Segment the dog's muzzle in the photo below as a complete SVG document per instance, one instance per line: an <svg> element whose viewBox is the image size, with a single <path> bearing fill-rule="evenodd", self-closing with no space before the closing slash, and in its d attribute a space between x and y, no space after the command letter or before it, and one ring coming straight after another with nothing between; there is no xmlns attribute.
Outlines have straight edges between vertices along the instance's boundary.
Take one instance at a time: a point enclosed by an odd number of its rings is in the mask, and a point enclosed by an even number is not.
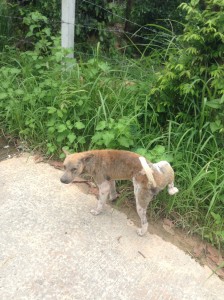
<svg viewBox="0 0 224 300"><path fill-rule="evenodd" d="M69 184L71 181L66 178L65 178L63 175L60 179L61 182L65 184Z"/></svg>

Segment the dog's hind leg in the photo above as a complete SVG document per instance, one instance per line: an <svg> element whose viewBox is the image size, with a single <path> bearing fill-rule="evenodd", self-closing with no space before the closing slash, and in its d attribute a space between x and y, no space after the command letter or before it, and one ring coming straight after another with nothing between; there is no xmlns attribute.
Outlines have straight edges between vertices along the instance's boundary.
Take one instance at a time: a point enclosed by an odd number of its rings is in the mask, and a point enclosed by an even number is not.
<svg viewBox="0 0 224 300"><path fill-rule="evenodd" d="M114 180L111 180L110 183L110 189L109 200L111 201L115 200L118 196L117 192L116 191L116 184Z"/></svg>
<svg viewBox="0 0 224 300"><path fill-rule="evenodd" d="M110 183L109 181L105 181L100 184L98 184L99 192L99 198L98 202L97 207L96 209L92 209L91 212L93 215L97 215L101 213L103 209L104 204L105 204L107 199L108 199L110 192L110 187L111 189Z"/></svg>

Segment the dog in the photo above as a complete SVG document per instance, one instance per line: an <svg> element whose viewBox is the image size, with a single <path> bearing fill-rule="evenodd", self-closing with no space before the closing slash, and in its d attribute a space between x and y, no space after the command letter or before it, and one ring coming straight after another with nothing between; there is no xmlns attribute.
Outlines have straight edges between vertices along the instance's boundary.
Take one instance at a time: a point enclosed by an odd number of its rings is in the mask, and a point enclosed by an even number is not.
<svg viewBox="0 0 224 300"><path fill-rule="evenodd" d="M115 180L133 180L134 191L136 202L136 209L141 221L141 227L137 231L138 235L142 236L148 231L148 223L146 214L148 205L155 195L156 195L168 185L168 193L171 195L177 194L178 190L174 185L174 172L168 161L161 161L154 164L148 161L143 157L133 152L121 150L91 150L89 151L71 154L65 151L66 157L63 164L65 171L63 175L60 179L62 183L67 184L72 182L76 176L87 174L91 176L99 188L99 199L96 209L92 209L91 212L93 215L97 215L101 213L106 200L115 200L118 196L116 189Z"/></svg>

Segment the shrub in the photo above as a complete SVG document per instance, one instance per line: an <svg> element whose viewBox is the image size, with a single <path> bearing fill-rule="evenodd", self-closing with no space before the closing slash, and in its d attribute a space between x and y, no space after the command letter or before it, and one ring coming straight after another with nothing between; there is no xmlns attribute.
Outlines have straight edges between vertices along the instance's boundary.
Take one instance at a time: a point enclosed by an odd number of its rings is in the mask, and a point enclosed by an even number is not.
<svg viewBox="0 0 224 300"><path fill-rule="evenodd" d="M179 7L186 12L186 21L184 33L177 40L179 47L174 48L169 54L169 60L165 64L164 68L158 75L158 81L156 86L151 90L151 94L155 100L159 98L160 110L165 110L170 112L167 116L175 115L175 119L181 122L195 122L200 132L205 125L210 126L210 131L222 134L224 129L223 117L224 89L224 72L223 61L224 39L222 23L223 23L223 13L224 5L222 0L212 1L208 0L204 2L205 6L204 10L201 9L198 0L192 0L190 4L183 3Z"/></svg>

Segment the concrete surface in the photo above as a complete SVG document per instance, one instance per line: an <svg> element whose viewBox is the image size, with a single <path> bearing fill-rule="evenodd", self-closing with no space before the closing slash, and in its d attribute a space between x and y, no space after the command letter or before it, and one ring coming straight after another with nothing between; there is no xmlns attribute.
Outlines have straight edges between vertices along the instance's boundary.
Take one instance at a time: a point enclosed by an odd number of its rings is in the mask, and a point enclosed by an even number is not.
<svg viewBox="0 0 224 300"><path fill-rule="evenodd" d="M74 184L64 185L60 183L59 178L62 172L44 163L35 164L32 157L24 156L0 162L0 296L0 300L35 299L73 299L77 300L94 299L113 300L159 299L163 300L216 299L224 299L224 283L215 275L209 278L211 271L206 267L202 267L182 251L173 245L164 241L158 236L148 234L144 237L139 237L136 233L136 227L127 219L126 215L107 206L105 213L95 217L89 212L91 208L95 207L97 199L93 196L83 194Z"/></svg>

